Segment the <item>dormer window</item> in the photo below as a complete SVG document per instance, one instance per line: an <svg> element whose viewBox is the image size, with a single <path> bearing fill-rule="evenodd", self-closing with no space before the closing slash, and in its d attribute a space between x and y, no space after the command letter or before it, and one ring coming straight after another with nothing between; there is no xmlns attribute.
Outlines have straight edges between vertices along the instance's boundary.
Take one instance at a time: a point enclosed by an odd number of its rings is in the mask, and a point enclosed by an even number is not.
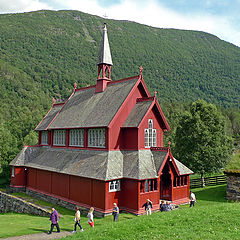
<svg viewBox="0 0 240 240"><path fill-rule="evenodd" d="M41 140L41 144L44 145L48 145L48 131L42 131Z"/></svg>
<svg viewBox="0 0 240 240"><path fill-rule="evenodd" d="M104 128L101 128L97 129L89 129L88 132L88 146L91 147L97 147L104 148L105 146L105 130Z"/></svg>
<svg viewBox="0 0 240 240"><path fill-rule="evenodd" d="M84 129L73 129L75 130L70 130L70 136L69 145L71 146L84 147Z"/></svg>
<svg viewBox="0 0 240 240"><path fill-rule="evenodd" d="M65 146L66 142L66 131L64 130L54 130L53 143L53 145L60 146Z"/></svg>
<svg viewBox="0 0 240 240"><path fill-rule="evenodd" d="M145 148L156 147L157 143L157 133L156 129L153 129L153 121L154 120L150 119L148 121L148 128L144 130L145 132L144 131L145 139Z"/></svg>

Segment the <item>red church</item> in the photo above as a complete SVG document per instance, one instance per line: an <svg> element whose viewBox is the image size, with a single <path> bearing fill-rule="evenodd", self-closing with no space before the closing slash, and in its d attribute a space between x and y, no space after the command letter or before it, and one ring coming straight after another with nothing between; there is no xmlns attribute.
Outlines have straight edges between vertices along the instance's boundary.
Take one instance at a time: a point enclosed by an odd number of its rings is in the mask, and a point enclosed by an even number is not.
<svg viewBox="0 0 240 240"><path fill-rule="evenodd" d="M149 198L153 203L153 210L159 209L160 200L167 200L177 204L189 202L189 175L194 173L172 156L170 146L163 148L163 132L171 129L168 124L155 95L151 96L143 79L141 66L139 75L118 80L112 81L111 76L112 60L108 41L106 25L105 24L98 60L98 77L96 85L77 89L76 83L70 97L64 102L54 100L52 107L35 129L39 134L39 144L34 146L25 146L22 150L10 164L12 168L11 181L11 189L18 189L59 200L63 203L70 203L85 208L93 206L99 214L104 215L111 213L114 201L118 204L120 210L138 214L145 212L142 206Z"/></svg>

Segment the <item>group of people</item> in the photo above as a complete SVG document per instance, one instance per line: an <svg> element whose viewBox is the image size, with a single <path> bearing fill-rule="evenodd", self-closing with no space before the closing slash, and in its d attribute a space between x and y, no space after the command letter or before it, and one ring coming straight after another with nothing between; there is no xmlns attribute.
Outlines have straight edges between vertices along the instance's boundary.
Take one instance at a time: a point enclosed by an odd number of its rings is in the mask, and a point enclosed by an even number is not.
<svg viewBox="0 0 240 240"><path fill-rule="evenodd" d="M57 229L58 234L60 232L59 223L58 225L59 219L59 215L55 208L53 206L52 211L50 218L51 222L51 228L48 234L51 234L55 225ZM76 207L76 209L74 221L75 221L73 233L75 233L78 225L80 227L80 231L84 231L80 223L80 211L78 207ZM172 204L168 201L161 201L160 206L160 210L161 212L166 211L171 211L173 208ZM151 215L152 203L150 199L147 199L146 203L144 203L142 207L145 208L146 215ZM113 221L116 222L118 219L119 213L119 209L116 203L113 204L113 209L112 213L113 217ZM94 209L92 206L89 211L87 216L88 218L88 222L91 227L94 227L94 223L93 216ZM194 207L195 201L196 203L196 198L195 194L191 191L190 192L190 207Z"/></svg>
<svg viewBox="0 0 240 240"><path fill-rule="evenodd" d="M164 202L166 201L161 201L160 206L159 208L161 212L165 211L169 211L173 210L173 205L168 201ZM147 198L147 200L143 205L142 207L146 208L145 209L146 215L151 215L152 203L149 198L148 200ZM190 207L194 206L196 202L196 198L195 194L191 191L190 192Z"/></svg>
<svg viewBox="0 0 240 240"><path fill-rule="evenodd" d="M59 215L57 211L54 207L52 207L52 211L50 217L51 223L51 227L49 232L47 233L50 234L51 234L55 226L57 230L57 233L60 233L59 220ZM74 229L72 232L72 233L76 233L77 227L78 225L80 229L80 231L83 231L83 229L80 223L80 211L78 207L76 207L75 217L74 219L75 223L74 225ZM94 209L95 208L91 207L87 215L89 225L91 226L89 227L94 227L94 223L93 216ZM115 223L118 219L119 213L119 209L116 203L114 203L113 208L112 214L113 216L113 220Z"/></svg>

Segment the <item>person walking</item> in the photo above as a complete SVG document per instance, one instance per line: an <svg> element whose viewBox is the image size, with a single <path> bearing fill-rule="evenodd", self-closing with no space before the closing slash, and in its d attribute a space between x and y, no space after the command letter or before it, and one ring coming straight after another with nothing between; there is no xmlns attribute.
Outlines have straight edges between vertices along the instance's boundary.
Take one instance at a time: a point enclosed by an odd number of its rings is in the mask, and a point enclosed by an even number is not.
<svg viewBox="0 0 240 240"><path fill-rule="evenodd" d="M114 218L114 222L116 222L118 219L119 213L119 209L116 203L112 204L115 206L113 206L113 210L112 214Z"/></svg>
<svg viewBox="0 0 240 240"><path fill-rule="evenodd" d="M146 215L151 215L152 201L151 203L150 199L147 199L147 202L145 204L144 203L142 207L146 207L145 208Z"/></svg>
<svg viewBox="0 0 240 240"><path fill-rule="evenodd" d="M78 207L76 207L75 219L73 220L75 220L74 231L71 233L76 233L77 224L79 226L81 231L83 231L83 229L80 223L80 211Z"/></svg>
<svg viewBox="0 0 240 240"><path fill-rule="evenodd" d="M89 211L87 216L88 218L88 222L91 227L94 227L93 214L94 209L92 206Z"/></svg>
<svg viewBox="0 0 240 240"><path fill-rule="evenodd" d="M47 233L50 234L51 234L53 230L54 226L56 226L58 234L59 232L60 234L60 230L58 222L59 222L59 215L57 211L56 211L54 207L52 207L52 212L50 216L51 224L51 228L49 232Z"/></svg>
<svg viewBox="0 0 240 240"><path fill-rule="evenodd" d="M195 194L191 191L190 192L190 207L193 206L193 208L196 201L196 197Z"/></svg>

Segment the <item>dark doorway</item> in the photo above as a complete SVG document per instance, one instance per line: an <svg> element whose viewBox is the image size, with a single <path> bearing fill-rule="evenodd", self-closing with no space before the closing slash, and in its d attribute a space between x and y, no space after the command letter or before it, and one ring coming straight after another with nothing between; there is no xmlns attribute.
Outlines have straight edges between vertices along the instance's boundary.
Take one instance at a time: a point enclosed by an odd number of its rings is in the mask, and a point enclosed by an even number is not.
<svg viewBox="0 0 240 240"><path fill-rule="evenodd" d="M172 199L172 183L170 171L168 164L166 162L166 165L164 166L160 180L160 199L162 200L166 200L171 201Z"/></svg>

